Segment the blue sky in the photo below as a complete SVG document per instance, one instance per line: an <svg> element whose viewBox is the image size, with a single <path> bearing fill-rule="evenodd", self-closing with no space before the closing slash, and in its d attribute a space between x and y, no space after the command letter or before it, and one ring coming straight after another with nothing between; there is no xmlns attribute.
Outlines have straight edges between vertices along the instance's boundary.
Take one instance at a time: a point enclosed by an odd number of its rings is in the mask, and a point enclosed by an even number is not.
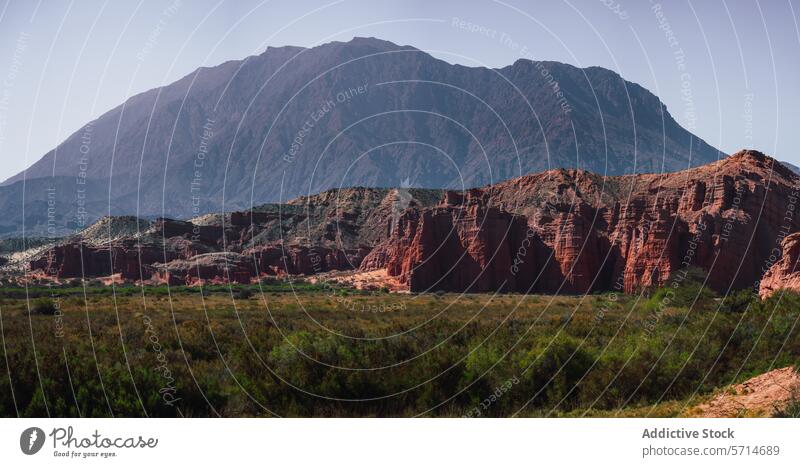
<svg viewBox="0 0 800 467"><path fill-rule="evenodd" d="M679 122L726 153L747 146L800 165L800 34L798 26L800 7L794 0L740 1L555 0L544 2L522 1L345 0L337 1L222 1L214 0L114 1L18 0L0 4L0 180L21 171L77 129L136 93L171 82L201 66L208 66L262 52L269 45L313 46L334 40L348 40L355 36L373 36L422 49L448 62L474 66L501 67L521 58L561 61L583 67L596 65L608 68L658 94Z"/></svg>

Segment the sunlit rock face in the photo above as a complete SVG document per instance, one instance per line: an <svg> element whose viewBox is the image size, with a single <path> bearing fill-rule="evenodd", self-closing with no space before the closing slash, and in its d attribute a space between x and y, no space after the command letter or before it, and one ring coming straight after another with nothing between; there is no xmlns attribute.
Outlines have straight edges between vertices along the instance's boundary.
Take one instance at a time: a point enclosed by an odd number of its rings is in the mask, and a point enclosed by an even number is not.
<svg viewBox="0 0 800 467"><path fill-rule="evenodd" d="M707 286L721 292L745 288L757 288L764 272L783 256L781 265L775 265L762 288L780 285L782 271L791 271L791 254L799 249L791 236L781 249L781 240L799 228L794 211L798 193L798 177L786 167L757 151L742 151L726 159L694 169L674 173L605 177L579 170L553 170L462 193L447 192L438 206L405 211L391 235L371 252L362 264L363 269L382 267L414 291L431 290L481 291L506 290L551 293L581 293L617 289L630 293L643 287L660 286L680 279L691 266L707 271Z"/></svg>

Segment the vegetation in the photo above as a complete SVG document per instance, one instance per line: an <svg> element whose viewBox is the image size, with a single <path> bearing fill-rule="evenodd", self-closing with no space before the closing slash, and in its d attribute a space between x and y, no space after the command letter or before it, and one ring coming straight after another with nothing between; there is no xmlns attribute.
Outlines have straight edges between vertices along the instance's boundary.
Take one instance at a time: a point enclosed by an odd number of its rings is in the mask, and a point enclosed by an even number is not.
<svg viewBox="0 0 800 467"><path fill-rule="evenodd" d="M99 281L91 280L83 282L79 279L74 279L62 285L46 284L36 284L26 287L15 285L5 285L0 288L0 299L20 299L49 298L53 296L66 297L109 297L154 296L163 297L171 295L199 295L201 292L206 295L218 294L229 295L233 294L247 299L257 293L288 292L305 293L329 290L329 288L300 280L291 282L268 280L261 284L249 285L207 285L202 287L176 286L169 286L165 285L144 287L128 283L120 285L108 286Z"/></svg>
<svg viewBox="0 0 800 467"><path fill-rule="evenodd" d="M216 286L199 289L167 287L89 287L32 288L27 301L24 290L1 288L0 316L5 354L0 360L0 409L3 416L413 416L676 416L721 388L769 370L794 364L800 355L800 295L788 294L762 301L750 294L723 299L702 291L697 302L681 288L669 304L661 306L666 290L655 290L650 297L604 294L576 297L435 294L417 295L351 291L345 294L314 284L288 284L279 282L260 286ZM59 313L42 311L40 304L56 306ZM796 405L778 415L796 415ZM691 280L680 287L696 287Z"/></svg>
<svg viewBox="0 0 800 467"><path fill-rule="evenodd" d="M0 239L0 253L6 254L20 251L45 245L50 244L56 241L56 239L43 237L29 237L25 238L19 237L15 237L9 238Z"/></svg>
<svg viewBox="0 0 800 467"><path fill-rule="evenodd" d="M780 418L800 418L800 399L794 397L787 406L783 407L778 407L775 414L775 417Z"/></svg>
<svg viewBox="0 0 800 467"><path fill-rule="evenodd" d="M32 313L43 315L55 315L58 309L54 301L50 299L44 298L40 298L33 302L31 309Z"/></svg>

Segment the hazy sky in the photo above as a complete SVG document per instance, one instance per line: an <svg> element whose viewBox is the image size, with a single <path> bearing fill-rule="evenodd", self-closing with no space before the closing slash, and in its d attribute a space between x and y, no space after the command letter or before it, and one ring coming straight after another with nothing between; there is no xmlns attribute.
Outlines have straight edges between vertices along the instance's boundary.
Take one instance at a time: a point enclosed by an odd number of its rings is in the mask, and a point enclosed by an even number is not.
<svg viewBox="0 0 800 467"><path fill-rule="evenodd" d="M796 0L665 1L661 4L649 0L447 1L422 0L258 1L169 0L165 1L42 1L18 0L0 5L0 180L21 171L83 125L136 93L171 82L196 69L262 52L268 44L312 46L334 40L348 40L355 36L373 36L422 49L446 61L471 66L501 67L521 58L561 61L583 67L597 65L609 68L657 93L680 123L726 153L749 146L800 165L800 33L797 28L800 6Z"/></svg>

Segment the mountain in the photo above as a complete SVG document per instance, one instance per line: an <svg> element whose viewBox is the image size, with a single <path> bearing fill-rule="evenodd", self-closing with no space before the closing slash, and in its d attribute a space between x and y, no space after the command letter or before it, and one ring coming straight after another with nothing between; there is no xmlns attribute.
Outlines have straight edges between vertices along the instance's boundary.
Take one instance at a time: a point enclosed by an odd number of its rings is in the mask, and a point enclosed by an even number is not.
<svg viewBox="0 0 800 467"><path fill-rule="evenodd" d="M721 292L758 287L765 296L782 287L800 284L795 268L800 249L800 221L794 214L798 176L774 159L747 149L721 161L673 173L606 177L578 169L555 169L465 191L357 188L333 190L279 204L264 205L249 211L204 216L188 221L161 219L148 225L127 217L103 220L78 235L36 255L27 268L58 278L118 275L123 280L195 285L206 281L247 283L268 276L291 274L313 275L334 270L359 270L360 277L381 270L386 282L414 292L442 290L479 292L498 291L581 294L598 291L634 292L644 287L678 284L700 268L707 287Z"/></svg>
<svg viewBox="0 0 800 467"><path fill-rule="evenodd" d="M791 170L796 174L800 175L800 168L793 164L785 161L781 161L781 163Z"/></svg>
<svg viewBox="0 0 800 467"><path fill-rule="evenodd" d="M46 232L47 206L38 202L49 183L59 187L58 228L62 233L84 223L81 214L92 220L110 214L188 218L204 213L244 209L259 203L275 202L342 186L404 186L459 189L498 182L543 169L573 167L609 175L678 170L718 160L721 153L681 127L654 94L611 71L599 67L579 68L560 63L523 60L499 69L475 68L449 64L417 49L372 38L356 38L349 42L333 42L312 48L270 47L263 54L200 69L171 84L136 95L77 131L25 171L5 181L0 188L0 210L9 233L23 223L15 215L24 206L31 219L28 232ZM23 178L27 180L25 202L21 202Z"/></svg>

